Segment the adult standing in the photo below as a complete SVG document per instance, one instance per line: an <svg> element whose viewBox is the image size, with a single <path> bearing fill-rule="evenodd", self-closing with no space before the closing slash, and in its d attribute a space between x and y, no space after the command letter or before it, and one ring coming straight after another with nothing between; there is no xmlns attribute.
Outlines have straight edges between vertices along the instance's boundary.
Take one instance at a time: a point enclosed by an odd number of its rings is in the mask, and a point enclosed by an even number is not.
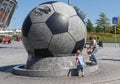
<svg viewBox="0 0 120 84"><path fill-rule="evenodd" d="M92 61L90 62L95 62L97 64L96 54L97 50L97 43L94 37L92 36L90 36L89 41L90 39L90 43L89 47L92 51L90 60Z"/></svg>

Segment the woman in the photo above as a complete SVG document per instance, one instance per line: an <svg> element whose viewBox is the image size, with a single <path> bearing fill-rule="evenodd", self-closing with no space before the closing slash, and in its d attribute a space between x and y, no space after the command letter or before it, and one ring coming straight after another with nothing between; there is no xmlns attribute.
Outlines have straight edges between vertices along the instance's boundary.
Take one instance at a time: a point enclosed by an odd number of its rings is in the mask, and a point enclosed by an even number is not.
<svg viewBox="0 0 120 84"><path fill-rule="evenodd" d="M92 49L91 58L90 57L91 62L95 62L97 64L96 54L97 50L97 43L93 36L90 36L89 41L90 39L90 44L89 48Z"/></svg>

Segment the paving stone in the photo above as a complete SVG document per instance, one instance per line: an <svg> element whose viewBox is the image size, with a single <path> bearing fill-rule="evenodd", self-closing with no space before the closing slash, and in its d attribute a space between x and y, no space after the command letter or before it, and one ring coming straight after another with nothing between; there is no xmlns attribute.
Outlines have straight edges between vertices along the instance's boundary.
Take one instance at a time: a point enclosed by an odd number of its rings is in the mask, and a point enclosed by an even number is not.
<svg viewBox="0 0 120 84"><path fill-rule="evenodd" d="M0 44L0 84L120 84L120 70L120 54L119 56L120 48L118 43L116 48L114 45L116 44L110 43L104 43L104 47L102 48L98 48L97 56L98 62L99 70L93 73L87 75L86 73L85 77L76 77L78 76L69 77L51 78L34 77L20 76L14 75L9 72L10 69L16 65L21 64L25 64L27 59L27 54L23 46L22 42L13 42L10 44ZM84 49L83 55L87 55L86 53L86 49Z"/></svg>

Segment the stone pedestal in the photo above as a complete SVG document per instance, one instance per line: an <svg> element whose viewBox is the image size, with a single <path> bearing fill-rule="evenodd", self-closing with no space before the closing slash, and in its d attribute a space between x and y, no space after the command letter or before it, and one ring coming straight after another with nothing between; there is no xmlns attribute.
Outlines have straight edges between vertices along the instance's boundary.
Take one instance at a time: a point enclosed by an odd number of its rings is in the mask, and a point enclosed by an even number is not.
<svg viewBox="0 0 120 84"><path fill-rule="evenodd" d="M29 57L26 64L25 68L31 70L45 70L49 71L58 70L67 70L68 69L75 68L75 56L71 56L61 57L49 57L43 58L39 57L41 58L36 57L38 58L32 57L29 56Z"/></svg>
<svg viewBox="0 0 120 84"><path fill-rule="evenodd" d="M26 65L22 65L14 67L13 69L13 73L19 75L27 76L36 77L62 77L73 76L77 76L78 74L77 75L77 70L75 64L75 56L68 56L66 57L51 57L39 59L37 58L32 58L32 59L27 61ZM84 67L85 73L86 74L88 74L97 70L98 70L98 65L87 65Z"/></svg>

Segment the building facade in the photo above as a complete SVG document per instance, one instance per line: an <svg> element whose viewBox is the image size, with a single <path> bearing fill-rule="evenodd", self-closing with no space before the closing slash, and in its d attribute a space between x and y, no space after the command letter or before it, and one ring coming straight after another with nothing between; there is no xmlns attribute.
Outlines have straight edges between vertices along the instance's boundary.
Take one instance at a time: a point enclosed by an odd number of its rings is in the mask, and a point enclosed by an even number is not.
<svg viewBox="0 0 120 84"><path fill-rule="evenodd" d="M0 0L0 29L3 29L8 27L9 25L13 14L17 5L17 0Z"/></svg>

